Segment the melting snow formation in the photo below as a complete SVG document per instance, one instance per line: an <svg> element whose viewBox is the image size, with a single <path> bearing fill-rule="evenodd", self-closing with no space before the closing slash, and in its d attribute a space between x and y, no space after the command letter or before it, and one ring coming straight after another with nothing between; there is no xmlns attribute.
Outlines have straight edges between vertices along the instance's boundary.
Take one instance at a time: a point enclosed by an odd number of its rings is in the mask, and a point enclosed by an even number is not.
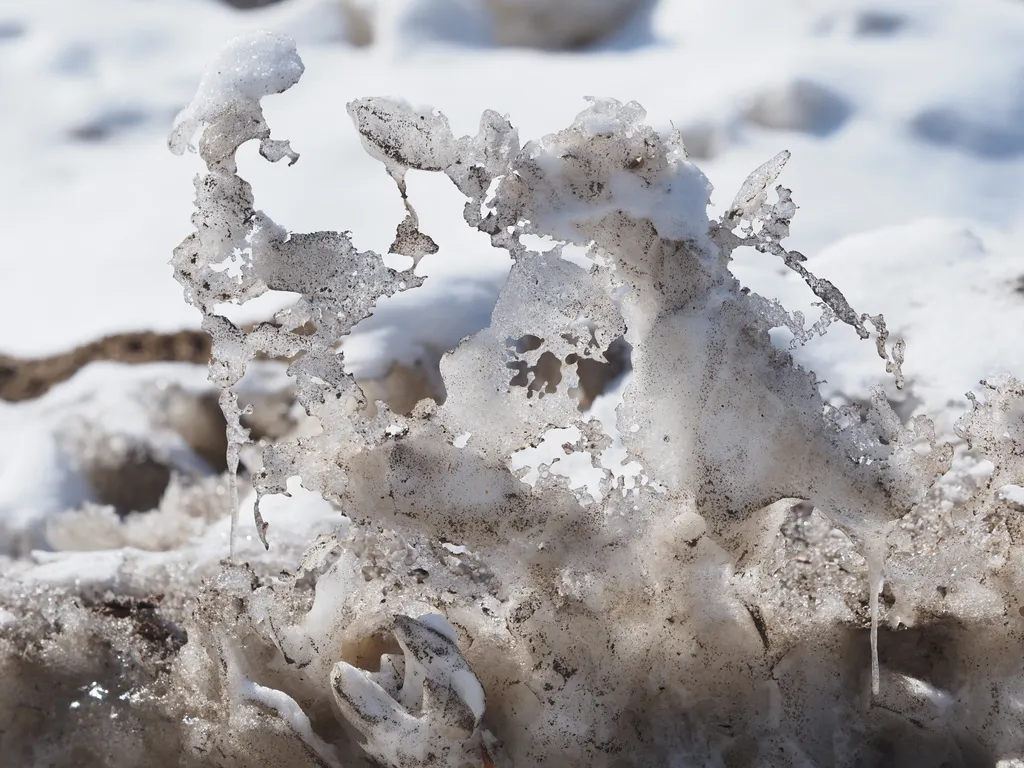
<svg viewBox="0 0 1024 768"><path fill-rule="evenodd" d="M407 206L391 251L412 258L408 270L389 269L379 254L356 249L346 232L292 233L260 211L233 158L239 145L255 138L267 160L298 159L287 142L272 138L259 100L295 85L304 68L288 38L263 34L233 42L205 74L196 99L177 120L170 146L182 152L196 135L206 171L196 179L195 231L174 251L174 273L214 339L210 380L222 390L232 474L250 441L234 391L255 357L288 358L296 396L313 427L266 446L253 469L255 532L271 550L217 565L206 549L183 550L179 560L143 553L122 565L121 588L174 590L166 611L187 630L187 643L163 641L159 663L139 652L140 603L114 609L103 595L29 612L36 593L15 590L7 612L48 646L5 659L6 679L23 688L32 662L58 680L100 681L142 701L130 714L146 731L117 727L124 710L109 700L38 736L48 744L73 731L87 756L101 737L121 754L188 755L194 765L585 766L716 765L742 766L973 765L1024 757L1021 486L1024 475L1024 384L1008 375L991 381L957 425L957 451L921 415L903 423L878 387L864 407L827 405L814 376L771 342L770 331L785 327L797 346L831 330L872 344L893 382L902 384L903 342L889 338L884 317L852 308L836 285L811 273L806 257L783 246L796 207L789 190L776 183L789 155L782 153L751 174L722 218L708 219L709 180L690 162L680 136L655 132L639 104L597 98L563 131L523 144L507 117L485 111L476 136L456 137L443 115L379 97L356 100L347 108L369 154L381 161ZM404 182L410 169L445 174L465 197L464 219L515 261L486 328L466 339L439 363L448 397L400 417L380 402L372 412L338 352L341 341L382 297L419 288L418 260L445 256L420 223ZM730 271L731 254L746 246L800 275L819 304L815 323L741 286ZM260 502L295 489L294 478L338 508L337 527L298 546L285 534L303 518L266 520ZM575 437L561 447L598 474L595 494L541 462L531 487L509 468L514 454L568 428ZM577 397L586 361L601 362L612 345L629 350L630 373L614 411L599 419ZM218 304L247 301L273 289L302 294L272 321L244 331L218 313ZM106 642L137 659L135 674L108 681L95 648ZM559 243L548 251L530 250L539 237Z"/></svg>

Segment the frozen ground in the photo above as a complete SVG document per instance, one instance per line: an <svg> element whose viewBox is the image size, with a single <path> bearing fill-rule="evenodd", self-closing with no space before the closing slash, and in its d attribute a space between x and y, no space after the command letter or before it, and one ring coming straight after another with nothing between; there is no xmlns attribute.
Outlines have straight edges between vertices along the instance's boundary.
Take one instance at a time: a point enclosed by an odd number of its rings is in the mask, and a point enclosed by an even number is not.
<svg viewBox="0 0 1024 768"><path fill-rule="evenodd" d="M812 270L840 286L853 305L885 313L890 329L907 340L908 393L900 413L929 412L947 430L980 379L1024 368L1024 5L1020 0L776 0L663 0L645 5L610 38L577 52L549 52L492 46L483 9L472 0L380 0L361 4L375 30L371 45L354 46L352 23L337 0L295 0L244 12L210 0L8 0L0 8L0 144L7 148L0 180L4 233L0 245L0 289L7 322L0 324L0 354L33 358L59 353L113 332L199 327L200 315L186 303L168 265L171 250L189 232L196 158L174 158L165 145L170 120L192 97L203 65L229 37L263 27L295 37L307 71L299 85L264 102L269 120L302 156L295 166L264 163L251 146L241 151L241 174L255 186L256 206L296 231L350 229L356 246L385 254L405 213L392 181L362 148L344 106L357 96L392 95L444 111L457 134L473 134L485 108L508 114L526 140L564 127L594 95L641 102L655 127L681 129L691 156L715 186L719 213L751 170L784 148L793 151L782 180L800 207L788 245L807 254ZM132 558L157 568L164 549L187 549L185 560L212 571L228 545L223 509L181 503L195 483L223 502L225 490L208 455L210 437L189 431L188 417L204 411L205 371L192 367L95 365L35 402L0 405L0 548L9 576L29 583L114 585ZM441 247L420 265L426 288L385 302L347 344L347 364L364 377L383 373L392 360L412 361L485 326L510 260L461 220L462 197L445 178L412 171L408 188L425 230ZM795 352L835 399L860 400L883 378L872 344L853 345L837 331ZM111 494L96 473L129 457L135 466L164 466L188 481L173 480L158 531L121 531L114 516L147 511L146 503ZM749 249L739 254L738 276L757 291L814 315L813 297L796 275ZM267 509L267 520L294 539L294 552L330 526L334 511L294 487L295 499ZM252 382L252 396L272 399L287 386L272 365ZM230 313L245 322L267 319L281 302L271 297ZM261 554L245 512L244 555ZM265 566L285 568L286 539ZM70 508L78 517L63 525L58 518ZM105 550L103 555L42 550Z"/></svg>

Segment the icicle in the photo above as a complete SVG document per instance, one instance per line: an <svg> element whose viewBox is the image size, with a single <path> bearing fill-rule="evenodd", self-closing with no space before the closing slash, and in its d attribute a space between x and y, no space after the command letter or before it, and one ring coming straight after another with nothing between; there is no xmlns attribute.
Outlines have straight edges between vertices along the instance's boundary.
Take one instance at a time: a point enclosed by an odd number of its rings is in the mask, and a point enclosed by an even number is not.
<svg viewBox="0 0 1024 768"><path fill-rule="evenodd" d="M229 555L233 562L235 558L239 512L239 505L237 475L241 447L247 443L249 438L249 430L243 427L240 422L241 416L251 412L250 406L243 410L238 408L237 395L232 388L228 387L223 390L219 398L219 404L226 421L227 450L226 454L231 511L231 521Z"/></svg>
<svg viewBox="0 0 1024 768"><path fill-rule="evenodd" d="M867 558L869 586L869 608L871 621L870 630L871 662L871 688L873 697L878 697L880 690L880 670L878 652L878 635L879 599L884 583L884 559L881 553L872 545L868 550Z"/></svg>

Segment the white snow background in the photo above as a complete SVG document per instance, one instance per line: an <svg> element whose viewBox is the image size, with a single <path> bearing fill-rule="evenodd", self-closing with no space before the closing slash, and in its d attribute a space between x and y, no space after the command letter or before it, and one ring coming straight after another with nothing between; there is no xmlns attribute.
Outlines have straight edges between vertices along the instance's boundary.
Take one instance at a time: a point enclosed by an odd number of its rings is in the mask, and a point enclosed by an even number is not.
<svg viewBox="0 0 1024 768"><path fill-rule="evenodd" d="M369 10L377 30L373 45L352 47L337 0L289 0L258 10L236 10L215 0L3 0L0 7L0 218L1 355L48 356L117 331L198 328L200 315L186 303L167 263L172 249L189 233L197 157L173 157L165 143L172 118L191 98L204 65L227 39L254 28L286 32L295 38L307 70L298 86L263 101L269 124L303 156L294 167L263 162L252 145L240 152L240 172L254 187L256 206L293 231L351 230L356 247L386 253L405 210L383 167L364 152L344 106L356 96L396 96L444 111L457 135L473 134L484 108L509 115L524 141L568 126L588 95L640 101L658 129L681 128L690 153L714 185L718 216L749 172L784 148L794 153L781 179L800 207L788 245L807 254L812 271L834 282L856 306L884 312L890 329L908 341L905 370L916 406L947 428L979 380L1002 371L1024 373L1024 3L1020 0L661 0L642 10L611 38L580 51L550 53L492 46L482 5L471 0L381 0ZM485 324L510 261L461 220L462 197L446 179L412 171L408 187L423 228L441 247L422 263L426 286L386 302L347 345L349 366L370 376L395 358L412 359L425 342L448 347ZM0 540L87 498L60 449L61 430L74 413L129 431L144 429L120 403L147 380L201 387L202 372L183 365L134 369L107 364L87 370L34 403L0 404ZM839 330L796 351L798 361L816 371L828 395L857 399L885 377L871 343L854 344ZM810 291L775 259L752 252L741 256L736 272L754 290L816 316ZM235 311L232 319L265 320L277 306L263 300ZM434 306L425 322L421 302Z"/></svg>

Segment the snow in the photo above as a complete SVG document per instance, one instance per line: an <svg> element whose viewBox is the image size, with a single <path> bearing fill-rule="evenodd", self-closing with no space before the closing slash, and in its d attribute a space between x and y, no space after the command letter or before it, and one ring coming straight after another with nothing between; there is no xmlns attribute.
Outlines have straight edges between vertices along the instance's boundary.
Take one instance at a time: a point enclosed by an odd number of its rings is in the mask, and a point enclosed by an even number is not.
<svg viewBox="0 0 1024 768"><path fill-rule="evenodd" d="M170 363L135 366L97 362L86 367L69 381L57 385L39 399L16 404L0 403L0 496L0 553L43 545L42 525L59 514L97 500L88 478L91 466L107 452L116 455L133 446L141 446L145 452L180 473L195 476L209 475L212 469L194 451L174 424L167 397L179 390L191 396L210 392L205 369L197 366ZM288 389L289 383L281 366L255 366L241 386L244 392L270 392ZM317 496L318 504L330 507ZM129 478L117 481L128 485Z"/></svg>
<svg viewBox="0 0 1024 768"><path fill-rule="evenodd" d="M1024 256L1024 4L1002 0L909 0L893 5L853 0L661 0L605 42L575 53L493 47L486 38L484 16L466 0L380 0L371 10L376 40L363 48L350 44L356 33L337 1L291 0L259 10L240 12L212 0L94 0L84 12L78 0L38 0L0 8L0 141L8 149L0 182L0 206L7 220L0 259L7 322L0 327L0 354L31 357L55 354L117 331L198 328L201 316L183 300L168 263L172 249L189 231L198 159L172 156L164 140L177 113L179 153L226 92L248 102L296 84L262 102L269 121L303 158L293 167L262 163L252 143L240 153L241 174L253 183L257 209L301 232L350 228L355 247L386 253L406 212L389 174L363 148L345 108L355 97L390 96L421 106L433 125L443 112L455 135L473 134L484 109L508 113L525 141L568 125L590 97L637 101L663 133L678 129L689 156L677 158L671 188L644 189L627 173L612 181L615 206L652 212L662 236L700 237L688 228L710 195L712 215L720 214L751 169L787 150L791 156L780 178L799 206L789 246L806 253L810 270L840 286L853 305L884 312L891 331L906 339L907 410L930 412L947 431L981 378L1024 369ZM94 498L66 443L82 423L145 445L176 467L195 470L201 461L174 433L156 428L141 390L170 386L205 391L205 371L187 366L126 367L99 363L35 401L0 408L0 552L45 546L45 524ZM486 324L509 266L508 256L461 222L462 195L444 178L410 170L405 181L421 227L440 247L417 267L427 279L422 289L384 300L346 344L347 364L361 376L382 373L390 363L448 349ZM798 362L816 371L826 394L840 400L864 400L883 377L872 345L851 346L846 328L795 349ZM126 548L92 552L32 553L16 570L25 583L117 585L128 560L158 563L166 555ZM329 532L344 520L327 501L291 482L288 497L268 497L262 510L280 550ZM814 296L778 260L751 252L739 253L735 271L745 285L815 319ZM521 452L516 465L532 483L545 471L570 474L597 499L599 487L585 476L587 458L559 450L576 432ZM189 545L188 561L213 565L228 552L229 520L211 522ZM246 696L279 712L312 744L310 727L294 699L244 679ZM477 719L483 711L483 690L473 674L454 665L442 671ZM273 294L230 313L236 322L264 320L295 295ZM268 556L245 509L236 554L245 560ZM269 49L278 65L266 73L252 68L254 48ZM1004 484L998 491L1010 505L1024 505L1021 486ZM569 216L558 231L572 239L577 221ZM626 458L616 435L607 461ZM425 616L418 621L451 640L451 635ZM587 130L607 130L596 111ZM218 76L199 79L211 58ZM788 347L786 330L774 341Z"/></svg>
<svg viewBox="0 0 1024 768"><path fill-rule="evenodd" d="M930 263L927 284L973 319L987 317L985 344L949 345L943 333L919 334L909 342L907 366L935 377L923 385L928 403L957 399L997 362L1018 369L1022 351L997 320L1024 302L1011 283L1021 266L1012 235L1024 229L1024 139L1021 133L1024 15L1019 4L998 0L909 0L894 8L854 0L662 2L610 41L574 55L488 46L480 13L466 3L406 0L377 8L377 43L358 49L345 43L347 21L327 0L293 0L254 11L236 11L211 0L97 0L85 14L73 0L43 0L0 12L0 98L6 118L0 126L0 141L17 150L6 157L0 200L10 222L2 254L8 322L0 333L0 353L30 356L56 353L111 332L140 329L169 330L198 326L199 314L185 304L167 266L168 253L188 231L192 165L168 155L163 141L171 118L192 96L203 66L227 40L260 28L294 35L308 71L299 87L265 101L269 119L305 158L290 170L242 158L243 176L253 180L258 206L298 231L350 227L357 246L385 252L403 215L401 202L380 166L364 154L343 109L357 95L395 95L442 109L457 135L474 132L477 115L488 106L509 113L525 139L567 124L589 95L640 101L656 125L679 128L696 149L708 142L713 155L697 163L718 191L711 198L721 208L749 171L784 148L794 153L782 180L800 207L790 244L809 256L811 269L828 260L872 288L894 327L917 326L922 318L904 297L939 233L924 221L957 221L982 241L986 267L1007 282L964 284L965 267L954 253ZM426 344L447 348L485 322L508 260L458 220L457 194L446 182L411 173L410 194L425 230L442 248L420 266L429 279L414 301L443 304L438 321L418 327L419 340L390 349L395 327L407 320L412 297L395 297L356 333L352 364L371 372L381 370L380 348L398 357L416 357ZM805 349L803 360L824 368L819 377L859 388L868 373L847 360L838 374L826 344ZM882 261L881 247L895 247L885 281L870 279L860 257ZM270 299L234 315L245 320L266 319L279 304ZM912 227L893 242L856 239L862 232ZM750 273L752 287L778 284L773 263ZM899 268L910 250L918 254L914 267Z"/></svg>
<svg viewBox="0 0 1024 768"><path fill-rule="evenodd" d="M84 584L104 589L110 589L117 586L119 573L129 555L128 550L109 550L101 552L77 553L61 553L53 558L41 557L42 562L34 568L20 574L20 579L27 583L35 582L52 585Z"/></svg>
<svg viewBox="0 0 1024 768"><path fill-rule="evenodd" d="M884 311L890 328L906 338L910 407L937 415L946 430L979 380L1005 370L1024 370L1024 282L1020 237L1024 230L1024 6L1002 0L907 0L895 8L854 0L799 2L664 0L643 11L611 38L576 54L491 46L484 11L470 2L418 0L360 5L375 26L374 44L355 48L353 22L332 0L293 0L243 13L213 0L96 0L84 14L75 0L41 0L0 9L0 141L9 148L0 182L0 204L8 220L1 257L7 323L0 327L0 354L32 357L54 354L116 331L198 328L200 315L184 301L168 265L169 252L188 231L197 161L171 156L164 142L172 119L200 89L183 117L202 121L205 104L229 91L248 101L294 84L303 66L281 32L293 37L307 70L300 84L263 102L276 131L304 155L295 167L265 164L249 146L240 153L244 176L253 181L258 208L299 231L350 228L355 245L386 253L405 212L388 174L362 149L344 105L360 95L390 95L441 109L456 135L472 133L485 107L509 113L524 139L541 136L569 122L589 97L637 100L662 130L678 129L698 169L681 158L672 194L627 186L613 194L627 208L648 195L662 203L657 219L674 237L710 194L714 210L724 207L751 169L786 149L792 154L779 181L792 189L799 209L789 245L804 252L813 271L841 286L852 303ZM180 367L136 369L100 363L36 402L0 406L0 517L5 538L28 536L40 520L90 501L90 491L66 449L68 422L77 419L152 444L186 464L196 460L167 432L156 434L131 393L150 383L202 389L205 372ZM462 196L445 178L413 170L406 180L422 228L441 248L420 263L424 288L385 299L346 345L348 366L363 376L383 373L389 363L449 349L486 324L509 265L508 256L461 222ZM851 345L836 331L795 350L798 362L816 371L827 395L862 400L881 377L871 345ZM811 295L799 278L766 256L741 253L735 271L751 288L816 317ZM295 295L274 292L228 313L237 322L264 320ZM254 48L270 48L277 60L271 77L252 69ZM572 461L551 443L556 469L568 473ZM205 65L213 59L219 76L199 81ZM588 130L607 130L597 110ZM776 331L778 345L788 345L787 331Z"/></svg>
<svg viewBox="0 0 1024 768"><path fill-rule="evenodd" d="M1024 507L1024 487L1010 484L1000 488L998 492L1001 497L1010 503L1019 507Z"/></svg>
<svg viewBox="0 0 1024 768"><path fill-rule="evenodd" d="M262 97L285 91L298 81L304 70L293 40L285 34L260 32L235 38L228 42L207 67L201 79L195 99L175 118L169 147L176 154L182 154L190 144L192 136L201 124L212 122L216 112L224 109L224 105L240 102L256 105Z"/></svg>
<svg viewBox="0 0 1024 768"><path fill-rule="evenodd" d="M324 764L333 768L340 768L341 763L337 759L332 748L316 735L306 715L295 700L282 691L263 686L243 677L237 683L240 695L250 700L273 710L292 727L302 740L310 746Z"/></svg>
<svg viewBox="0 0 1024 768"><path fill-rule="evenodd" d="M1018 291L1024 258L1011 236L953 217L923 219L848 236L822 250L812 261L818 275L840 286L854 307L871 305L884 314L892 332L906 340L908 349L904 370L911 395L919 401L922 413L954 415L966 407L965 392L976 387L977 382L1002 370L1020 370L1024 365L1024 351L1016 340L1016 329L1024 328L1024 295ZM797 360L826 379L825 392L858 396L879 380L871 368L875 354L864 345L852 346L834 331L796 351ZM799 306L805 291L789 278L771 284L786 306ZM760 274L749 279L758 288Z"/></svg>
<svg viewBox="0 0 1024 768"><path fill-rule="evenodd" d="M660 237L671 239L700 241L707 237L707 208L712 186L697 167L687 161L681 147L670 160L671 172L656 185L637 178L635 173L625 170L612 175L608 184L609 197L597 203L589 199L584 203L561 196L549 211L544 204L538 204L538 227L550 231L550 236L573 243L588 243L584 226L616 211L622 211L636 218L651 218ZM625 110L617 113L618 103L610 99L588 99L593 103L581 116L583 131L590 136L610 135L618 131L632 133L642 129L647 113L638 105L628 104ZM559 175L559 160L572 150L565 145L565 136L546 137L533 157L544 171L554 177ZM644 163L644 156L630 159L637 164Z"/></svg>
<svg viewBox="0 0 1024 768"><path fill-rule="evenodd" d="M390 95L441 109L456 135L472 133L485 107L509 113L524 139L541 136L569 122L590 96L637 100L662 130L678 129L698 169L682 160L671 199L660 190L616 189L625 206L645 193L683 206L689 222L708 194L720 212L751 169L786 149L792 154L779 181L792 189L799 209L789 245L804 252L813 271L841 286L852 304L884 311L891 330L906 338L910 407L937 415L946 430L979 380L1005 370L1024 371L1024 261L1019 246L1024 223L1024 6L1002 0L906 0L896 8L857 1L662 0L607 41L575 54L490 46L483 12L469 3L416 0L376 4L374 44L354 48L349 20L332 0L294 0L242 13L213 0L95 0L86 14L75 0L41 0L0 8L0 142L9 147L0 181L0 204L7 220L0 260L7 323L0 326L0 354L43 357L121 330L196 328L201 320L170 275L169 252L188 232L197 159L174 158L165 141L172 118L200 91L186 116L201 119L205 99L221 99L225 88L248 100L284 89L302 70L294 51L277 33L293 36L307 69L300 84L263 102L276 129L304 158L292 168L264 163L249 146L240 153L244 176L253 181L258 208L299 231L351 228L355 245L386 253L405 210L386 172L364 152L344 106L357 96ZM38 401L0 405L0 551L39 544L42 521L92 500L92 492L66 446L71 422L91 424L158 448L182 466L198 461L171 432L155 430L135 394L148 385L203 389L206 372L182 366L134 368L98 363ZM362 376L383 373L389 363L449 348L487 323L510 259L461 221L462 195L442 176L410 170L406 182L421 225L441 249L421 262L424 288L386 299L346 345L347 364ZM852 345L836 330L794 351L800 363L815 370L827 395L860 400L882 379L871 345ZM816 317L807 288L772 258L742 253L735 270L747 286ZM553 438L542 457L532 448L517 457L517 468L556 462L551 472L571 474L597 498L583 455L566 456ZM228 313L237 322L265 320L294 294L272 293ZM275 50L279 82L250 70L252 46ZM318 507L315 499L267 499L267 519ZM245 529L242 547L247 556L259 552L254 530ZM673 209L658 210L667 233L677 234ZM228 539L219 522L207 538L214 550ZM217 60L221 77L199 82L209 60ZM595 113L589 130L606 130Z"/></svg>
<svg viewBox="0 0 1024 768"><path fill-rule="evenodd" d="M1024 372L1024 257L1024 5L1006 0L908 0L892 5L853 0L665 0L650 4L607 42L572 53L496 47L487 41L483 13L468 0L381 0L370 5L376 40L364 48L338 0L290 0L259 10L235 11L214 0L94 0L86 13L75 0L40 0L0 9L0 140L9 148L0 185L0 205L8 215L0 261L8 321L0 331L0 354L45 356L117 331L198 329L201 316L185 302L166 262L188 230L198 159L170 155L165 138L174 120L173 150L181 155L217 104L260 100L276 137L287 137L303 160L293 167L262 163L252 142L241 152L242 175L253 182L257 209L299 231L351 229L354 246L386 254L407 211L385 169L362 149L345 107L353 98L380 95L415 103L426 124L472 135L484 108L509 114L523 141L549 135L593 102L585 129L595 135L614 128L601 104L636 101L664 134L677 129L685 146L653 187L626 172L613 176L604 210L563 210L549 228L572 241L590 217L617 209L649 215L662 237L701 240L707 200L717 218L751 169L777 158L764 172L792 189L799 209L788 246L803 251L813 272L841 287L853 306L884 312L891 332L907 341L902 412L931 413L945 432L969 404L965 393L1001 371ZM242 499L237 537L227 516L188 517L166 498L149 518L182 539L170 553L126 543L88 552L46 552L60 520L67 542L93 518L121 523L112 507L101 507L74 445L93 434L143 448L177 472L218 480L190 443L160 420L162 391L210 392L205 370L195 367L94 364L37 400L0 407L0 553L22 555L3 575L24 584L126 591L137 573L182 567L213 575L234 541L236 559L296 570L295 554L314 541L324 543L307 568L324 568L349 527L338 508L291 478L285 496L265 497L259 510L271 529L268 553L253 522L254 494ZM391 362L436 354L486 325L511 261L461 220L463 198L446 177L412 170L405 177L420 226L440 247L418 265L425 287L384 300L345 346L347 366L362 376L384 373ZM412 599L396 628L411 671L452 689L478 724L485 708L484 688L458 652L460 630ZM838 328L793 350L831 398L863 401L884 378L874 346L851 343L850 329ZM575 428L552 431L513 458L513 468L530 484L564 474L596 503L606 490L589 454L566 448L585 436ZM747 249L737 254L736 272L743 284L815 319L814 295L776 259ZM394 720L387 749L418 743L409 721L368 677L343 667L334 679L339 706ZM281 717L325 763L335 764L333 748L317 737L297 698L237 673L237 694ZM628 488L648 482L613 428L616 393L610 391L592 410L611 438L599 462ZM616 598L585 566L559 573L558 591L596 611ZM325 635L345 582L325 576L305 624ZM229 313L238 323L264 320L296 294L273 293ZM873 688L880 689L877 643L883 569L871 564ZM255 367L240 388L269 393L288 385L279 366ZM992 485L997 499L1014 510L1024 506L1024 490L1015 476ZM679 516L669 538L695 546L704 521ZM250 576L241 569L221 571L217 589L249 594ZM945 692L908 677L906 691L943 708ZM487 439L475 426L452 437L459 448ZM473 542L454 542L442 549L471 563ZM982 484L996 467L980 460L970 475ZM785 349L793 335L777 329L773 341ZM761 206L756 196L739 201L744 213ZM557 147L541 138L536 152L557 154ZM391 254L387 263L409 265L409 258ZM0 628L14 615L0 611Z"/></svg>

